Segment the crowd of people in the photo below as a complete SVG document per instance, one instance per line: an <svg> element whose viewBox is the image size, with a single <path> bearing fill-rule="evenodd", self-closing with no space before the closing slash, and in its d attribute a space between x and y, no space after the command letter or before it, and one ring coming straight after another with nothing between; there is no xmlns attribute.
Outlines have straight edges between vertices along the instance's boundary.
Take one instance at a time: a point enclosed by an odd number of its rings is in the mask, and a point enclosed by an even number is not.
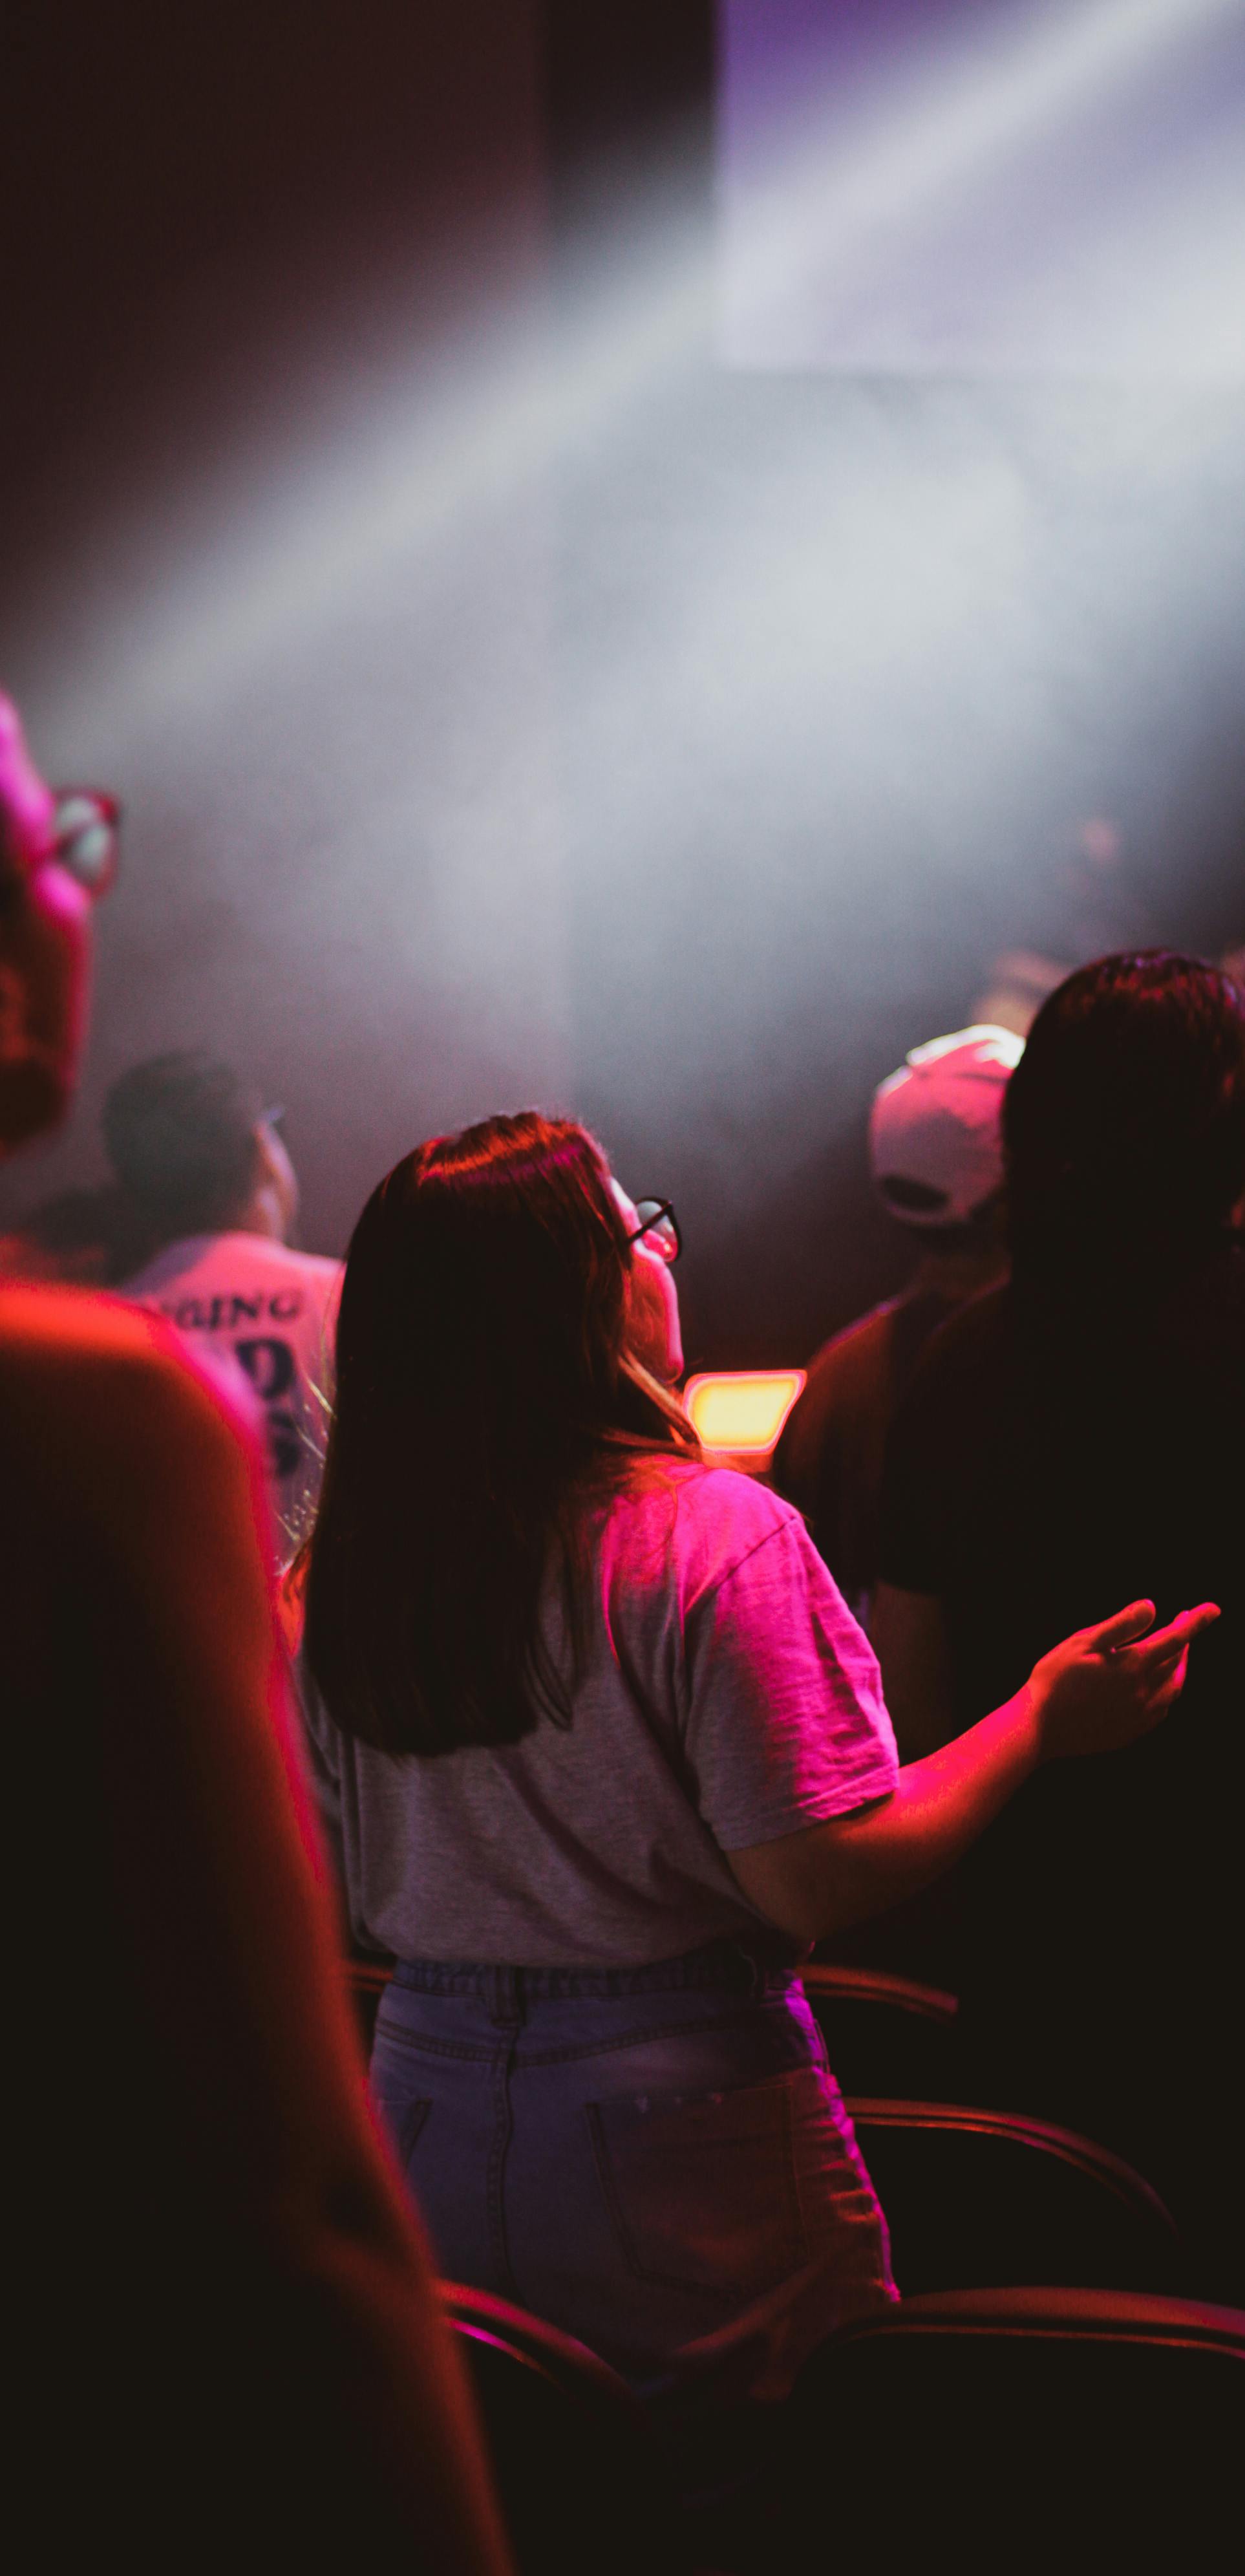
<svg viewBox="0 0 1245 2576"><path fill-rule="evenodd" d="M976 2068L996 2094L1121 2146L1171 2197L1212 2296L1245 2295L1225 2022L1239 1968L1241 1455L1245 1392L1245 994L1202 960L1153 950L1081 969L1046 999L1027 1038L981 1026L917 1049L877 1097L870 1135L877 1186L921 1246L910 1289L818 1354L767 1481L706 1457L679 1400L678 1222L665 1201L632 1201L584 1126L529 1110L418 1144L369 1192L342 1267L290 1248L297 1189L275 1110L214 1058L180 1052L131 1069L109 1093L100 1251L58 1287L56 1247L32 1229L0 1301L0 1439L18 1808L40 1875L20 1876L12 1944L49 1927L19 2035L29 2089L19 2189L38 2254L24 2311L37 2432L53 2445L70 2403L95 2484L153 2565L195 2501L196 2531L400 2546L428 2569L503 2570L508 2548L433 2275L512 2299L602 2354L651 2407L781 2402L828 2333L897 2299L885 2222L800 1981L812 1943L950 1944ZM82 1040L92 896L106 885L116 809L48 790L0 701L0 1134L11 1151L65 1113ZM340 1902L355 1950L391 1964L366 2083L343 1992ZM74 2533L75 2486L47 2506Z"/></svg>

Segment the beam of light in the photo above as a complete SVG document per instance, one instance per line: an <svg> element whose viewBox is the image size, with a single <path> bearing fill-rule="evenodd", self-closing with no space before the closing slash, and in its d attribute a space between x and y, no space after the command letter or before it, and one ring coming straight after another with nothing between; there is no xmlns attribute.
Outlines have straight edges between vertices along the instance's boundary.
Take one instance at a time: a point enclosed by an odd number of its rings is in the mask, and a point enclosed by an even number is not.
<svg viewBox="0 0 1245 2576"><path fill-rule="evenodd" d="M346 442L308 453L231 517L224 489L216 540L185 561L172 531L128 618L128 637L91 688L91 732L102 742L125 737L138 707L150 721L173 708L189 708L317 628L329 627L395 558L416 569L484 513L535 487L559 451L590 448L641 391L701 343L705 285L702 247L657 207L641 208L626 237L601 259L601 288L593 312L550 349L537 294L517 324L484 330L475 346L447 350L442 363L405 371L385 401L371 395ZM742 247L742 302L749 307L815 243L819 263L832 252L846 279L865 257L871 234L954 190L1075 104L1154 63L1165 48L1238 12L1241 0L1076 0L1072 7L1007 21L990 44L935 68L917 97L903 95L829 161L820 125L788 128L775 151L772 206L762 196L754 242ZM1208 290L1208 330L1224 308L1224 295ZM63 658L64 687L82 685Z"/></svg>
<svg viewBox="0 0 1245 2576"><path fill-rule="evenodd" d="M1012 162L1063 120L1084 114L1106 95L1162 68L1164 55L1241 21L1240 0L1071 0L1059 9L1026 1L989 29L974 15L964 43L946 46L907 75L891 78L872 112L834 118L834 95L813 78L810 102L781 122L748 174L745 206L731 228L723 338L726 352L739 363L791 363L782 316L812 272L834 279L848 299L854 281L867 286L875 258L897 242L919 252L922 230L991 171ZM1223 276L1220 289L1234 302L1231 278Z"/></svg>
<svg viewBox="0 0 1245 2576"><path fill-rule="evenodd" d="M536 487L557 452L588 440L642 388L696 346L703 331L704 263L651 212L642 225L643 249L611 267L607 292L568 342L550 342L547 311L535 293L518 319L484 327L474 343L456 340L401 376L385 400L371 397L350 438L274 480L276 498L249 495L239 521L186 565L167 544L172 560L135 609L129 641L92 692L91 731L103 740L123 726L136 701L150 711L191 704L317 623L337 619L346 603L397 558L431 557L473 519ZM143 507L132 532L137 550L146 550Z"/></svg>
<svg viewBox="0 0 1245 2576"><path fill-rule="evenodd" d="M107 526L84 587L72 561L49 603L39 727L61 735L72 766L118 779L134 812L134 896L149 811L163 899L188 905L183 967L153 941L163 987L139 1018L135 969L114 1063L170 1040L181 1013L235 1009L237 1044L316 1046L333 1068L367 1059L352 1036L384 1039L385 1079L397 1101L412 1067L421 1128L448 1127L510 1099L585 1100L681 1171L694 1134L704 1238L737 1251L731 1209L754 1183L762 1202L843 1116L877 1001L964 970L963 1011L988 955L1046 935L1026 917L1052 848L1051 813L1086 811L1131 775L1120 811L1163 814L1182 727L1202 743L1238 655L1239 407L1147 386L1143 401L998 402L971 384L760 389L706 369L704 238L658 190L622 212L610 238L586 246L574 328L548 334L537 260L520 274L511 312L470 308L439 343L415 343L408 278L368 282L376 319L366 382L352 373L350 333L328 329L308 287L300 331L264 348L262 438L221 408L215 473L172 446L127 526ZM1120 80L1165 55L1157 30L1220 21L1198 1L1137 8L1150 50L1130 56L1122 10L1082 12L1120 40ZM961 112L966 189L948 171L924 203L969 196L990 137ZM561 968L543 956L566 918L568 1036L530 1033L561 1008ZM934 118L928 67L890 98L896 119ZM520 636L479 685L467 662L489 627ZM371 1112L348 1107L351 1072L323 1084L377 1160ZM520 773L544 722L551 784L544 804ZM1219 245L1201 245L1209 321L1225 297ZM1150 272L1168 303L1179 297L1180 258ZM941 1021L914 1004L893 1045ZM843 267L868 279L868 226ZM778 147L799 177L802 123ZM422 604L404 626L393 606L404 585Z"/></svg>
<svg viewBox="0 0 1245 2576"><path fill-rule="evenodd" d="M707 991L731 978L732 1005L694 1037L696 1001L685 1010L689 1076L711 1094L746 1056L758 1126L793 1085L792 993L803 994L802 1042L823 1017L821 983L838 971L828 930L810 922L815 894L839 937L866 922L883 990L885 933L873 939L888 876L935 943L973 867L1004 877L1043 827L1052 774L1095 725L1109 742L1173 632L1187 631L1204 659L1219 601L1195 546L1159 560L1140 543L1117 576L1137 597L1130 660L1081 671L1096 630L1051 589L1040 442L1029 453L953 391L925 411L915 440L852 391L832 444L813 413L760 449L746 478L728 450L724 504L637 580L600 553L601 609L571 675L560 671L558 719L608 790L579 871L626 880L652 916L695 891L697 978ZM543 479L564 453L588 471L603 527L641 525L651 460L619 430L704 342L704 244L656 192L596 252L576 326L551 342L534 280L509 318L484 320L417 364L403 347L396 295L393 367L341 403L332 433L296 435L297 397L290 399L290 447L233 507L228 473L188 536L175 492L153 517L165 531L154 562L148 526L136 522L131 613L88 677L53 635L61 725L78 758L125 778L134 740L210 741L220 703L251 696L267 721L270 678L286 669L318 709L339 663L350 721L341 740L326 730L304 813L274 794L268 741L252 741L254 803L282 851L307 835L289 876L344 989L351 973L335 881L350 881L363 908L389 869L384 962L398 986L415 958L463 996L488 988L490 1026L507 979L520 994L564 910L555 787L516 835L533 708L459 695L479 733L468 760L437 775L415 719L406 744L351 635L401 581L426 588L433 632L438 598L475 583L490 529L533 522L520 584L544 578ZM1133 441L1158 491L1184 477L1197 499L1217 432L1201 415L1150 401L1069 462L1075 427L1048 449L1057 480L1136 482ZM1127 67L1122 10L1089 8L1100 51L1109 30ZM323 830L316 802L346 778L350 813ZM1177 13L1143 0L1151 53ZM418 882L405 857L413 833L428 851ZM253 868L250 813L237 842L244 869ZM996 860L975 858L1000 815ZM1217 15L1209 0L1187 0L1193 22ZM1024 936L1009 920L996 946Z"/></svg>

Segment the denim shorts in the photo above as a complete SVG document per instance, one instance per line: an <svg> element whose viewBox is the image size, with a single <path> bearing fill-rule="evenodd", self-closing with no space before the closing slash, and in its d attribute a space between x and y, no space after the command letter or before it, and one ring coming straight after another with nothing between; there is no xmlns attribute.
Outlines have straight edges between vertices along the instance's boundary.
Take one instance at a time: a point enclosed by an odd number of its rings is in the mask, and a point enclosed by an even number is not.
<svg viewBox="0 0 1245 2576"><path fill-rule="evenodd" d="M446 2277L511 2299L585 2342L650 2397L696 2385L730 2401L783 2396L802 2361L836 2324L894 2299L886 2228L796 1972L764 1965L726 1939L684 1956L635 1969L596 1971L424 1962L399 1963L379 2009L372 2059L372 2090Z"/></svg>

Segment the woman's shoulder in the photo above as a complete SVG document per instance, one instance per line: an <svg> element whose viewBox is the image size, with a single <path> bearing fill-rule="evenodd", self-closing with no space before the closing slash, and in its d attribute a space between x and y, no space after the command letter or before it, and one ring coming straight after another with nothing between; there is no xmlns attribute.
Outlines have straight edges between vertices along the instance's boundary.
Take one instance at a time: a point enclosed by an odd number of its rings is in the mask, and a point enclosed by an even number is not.
<svg viewBox="0 0 1245 2576"><path fill-rule="evenodd" d="M724 1580L737 1565L784 1530L803 1531L803 1521L794 1508L756 1478L705 1459L646 1457L633 1462L607 1508L607 1523L615 1543L644 1554L657 1546L668 1563L671 1552L694 1584Z"/></svg>

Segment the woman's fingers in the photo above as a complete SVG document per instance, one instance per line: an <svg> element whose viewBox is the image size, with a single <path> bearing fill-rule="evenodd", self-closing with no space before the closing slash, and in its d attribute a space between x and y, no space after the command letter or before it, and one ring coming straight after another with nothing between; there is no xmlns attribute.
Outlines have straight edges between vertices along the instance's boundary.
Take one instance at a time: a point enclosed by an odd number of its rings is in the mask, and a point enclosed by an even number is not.
<svg viewBox="0 0 1245 2576"><path fill-rule="evenodd" d="M1156 1718L1165 1712L1183 1689L1187 1673L1190 1642L1221 1615L1217 1604L1205 1603L1180 1615L1165 1628L1131 1647L1137 1680L1144 1693L1147 1705Z"/></svg>
<svg viewBox="0 0 1245 2576"><path fill-rule="evenodd" d="M1156 1605L1142 1598L1106 1619L1079 1632L1078 1642L1085 1652L1116 1652L1129 1647L1145 1658L1178 1652L1181 1647L1220 1616L1219 1606L1209 1601L1181 1613L1161 1630L1152 1630Z"/></svg>
<svg viewBox="0 0 1245 2576"><path fill-rule="evenodd" d="M1172 1665L1162 1667L1155 1673L1148 1675L1141 1684L1142 1695L1147 1705L1165 1709L1179 1694L1183 1687L1187 1672L1187 1648Z"/></svg>
<svg viewBox="0 0 1245 2576"><path fill-rule="evenodd" d="M1077 1641L1085 1651L1103 1652L1128 1645L1144 1635L1151 1628L1155 1615L1155 1606L1152 1601L1143 1599L1134 1602L1104 1621L1093 1624L1080 1632Z"/></svg>
<svg viewBox="0 0 1245 2576"><path fill-rule="evenodd" d="M1183 1673L1191 1641L1220 1615L1215 1604L1203 1604L1196 1609L1181 1614L1165 1628L1116 1653L1121 1662L1131 1662L1139 1679L1150 1688L1156 1687L1179 1664Z"/></svg>
<svg viewBox="0 0 1245 2576"><path fill-rule="evenodd" d="M1185 1646L1198 1634L1221 1616L1218 1604L1207 1602L1180 1614L1164 1628L1146 1637L1140 1652L1157 1656L1168 1650L1176 1651Z"/></svg>
<svg viewBox="0 0 1245 2576"><path fill-rule="evenodd" d="M1202 1603L1151 1634L1155 1605L1143 1599L1069 1638L1036 1665L1031 1678L1043 1724L1045 1753L1052 1755L1105 1751L1124 1744L1155 1727L1184 1688L1190 1642L1220 1615L1216 1603Z"/></svg>

